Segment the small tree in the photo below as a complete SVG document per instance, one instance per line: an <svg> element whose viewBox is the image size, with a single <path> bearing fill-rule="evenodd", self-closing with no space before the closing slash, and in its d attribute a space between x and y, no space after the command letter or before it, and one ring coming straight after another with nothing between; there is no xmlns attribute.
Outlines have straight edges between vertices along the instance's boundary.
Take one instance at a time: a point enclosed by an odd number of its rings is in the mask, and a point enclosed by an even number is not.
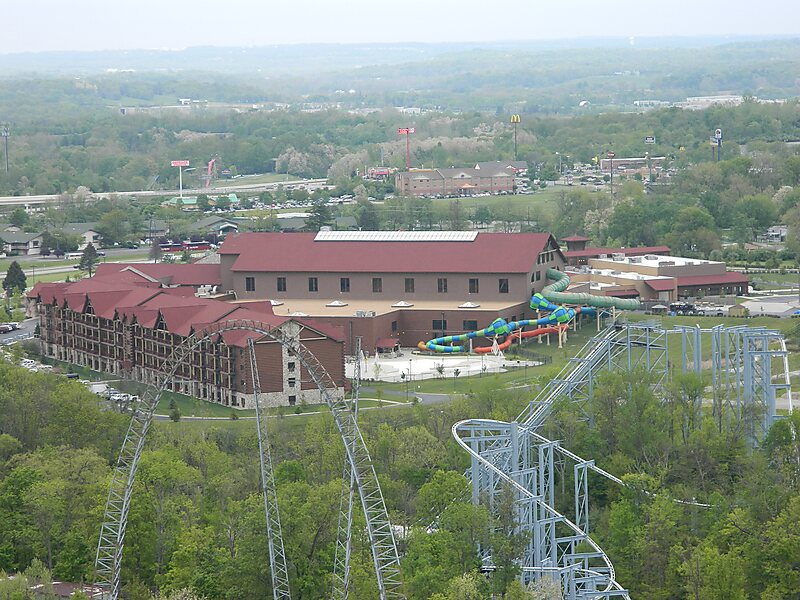
<svg viewBox="0 0 800 600"><path fill-rule="evenodd" d="M88 272L91 278L95 267L99 259L97 252L93 244L89 243L84 250L79 263L79 269Z"/></svg>
<svg viewBox="0 0 800 600"><path fill-rule="evenodd" d="M155 264L162 256L162 252L160 244L158 239L154 239L152 242L151 247L149 251L149 257Z"/></svg>
<svg viewBox="0 0 800 600"><path fill-rule="evenodd" d="M15 292L22 293L26 290L26 275L17 261L13 261L8 268L7 273L2 285L9 299Z"/></svg>
<svg viewBox="0 0 800 600"><path fill-rule="evenodd" d="M9 221L12 225L22 228L30 222L30 218L26 211L22 207L18 207L11 213Z"/></svg>

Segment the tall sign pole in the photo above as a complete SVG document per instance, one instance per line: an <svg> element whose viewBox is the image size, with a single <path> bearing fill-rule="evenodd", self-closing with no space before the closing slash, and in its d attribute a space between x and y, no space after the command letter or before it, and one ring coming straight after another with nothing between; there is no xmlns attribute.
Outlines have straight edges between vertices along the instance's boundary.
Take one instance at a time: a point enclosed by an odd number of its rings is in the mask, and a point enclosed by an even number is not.
<svg viewBox="0 0 800 600"><path fill-rule="evenodd" d="M511 116L511 123L514 127L514 156L516 162L518 159L517 133L517 125L521 123L521 118L519 114L515 114Z"/></svg>
<svg viewBox="0 0 800 600"><path fill-rule="evenodd" d="M190 166L190 161L186 160L171 160L171 167L179 167L179 195L181 199L183 198L182 191L182 168Z"/></svg>
<svg viewBox="0 0 800 600"><path fill-rule="evenodd" d="M613 199L613 158L615 157L615 153L612 151L608 151L607 154L608 159L609 157L610 163L610 187L612 199Z"/></svg>
<svg viewBox="0 0 800 600"><path fill-rule="evenodd" d="M723 136L721 128L717 128L712 139L712 143L715 142L717 150L717 162L721 161L721 149Z"/></svg>
<svg viewBox="0 0 800 600"><path fill-rule="evenodd" d="M8 143L8 139L10 135L10 125L7 123L3 123L0 127L0 135L2 135L4 141L5 163L5 168L7 174L9 171L9 164Z"/></svg>
<svg viewBox="0 0 800 600"><path fill-rule="evenodd" d="M415 128L411 127L412 128L398 128L398 134L406 136L406 169L410 171L410 140L409 136L415 133Z"/></svg>

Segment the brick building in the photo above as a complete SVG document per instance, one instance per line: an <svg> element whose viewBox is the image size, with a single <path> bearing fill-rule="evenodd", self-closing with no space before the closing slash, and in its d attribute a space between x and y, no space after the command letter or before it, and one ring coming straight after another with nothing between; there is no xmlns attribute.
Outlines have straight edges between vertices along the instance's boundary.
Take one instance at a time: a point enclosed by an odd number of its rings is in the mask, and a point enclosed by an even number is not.
<svg viewBox="0 0 800 600"><path fill-rule="evenodd" d="M468 196L485 192L496 194L502 192L508 193L513 192L515 181L515 170L507 167L507 163L479 163L478 168L456 168L414 169L395 174L395 189L397 194L409 196Z"/></svg>
<svg viewBox="0 0 800 600"><path fill-rule="evenodd" d="M548 268L564 269L565 261L556 241L546 233L424 232L322 232L315 233L244 233L228 237L220 249L222 290L231 292L240 302L270 300L276 315L306 317L344 327L347 353L353 353L355 336L362 336L365 350L374 351L380 343L397 342L406 347L445 333L453 334L485 327L495 318L520 319L533 315L529 307L530 295L546 286L545 274Z"/></svg>
<svg viewBox="0 0 800 600"><path fill-rule="evenodd" d="M135 269L125 269L72 283L39 283L29 292L28 297L40 317L40 336L45 356L143 383L156 384L173 349L193 333L211 324L237 319L259 321L304 344L322 363L337 385L336 394L344 393L344 341L340 331L330 325L274 314L269 302L240 304L195 297L191 287L166 287ZM171 390L234 408L254 408L254 399L247 343L250 337L254 338L263 398L268 406L320 403L320 392L291 349L256 333L244 331L229 331L199 343L193 350L189 361L179 367L172 382Z"/></svg>

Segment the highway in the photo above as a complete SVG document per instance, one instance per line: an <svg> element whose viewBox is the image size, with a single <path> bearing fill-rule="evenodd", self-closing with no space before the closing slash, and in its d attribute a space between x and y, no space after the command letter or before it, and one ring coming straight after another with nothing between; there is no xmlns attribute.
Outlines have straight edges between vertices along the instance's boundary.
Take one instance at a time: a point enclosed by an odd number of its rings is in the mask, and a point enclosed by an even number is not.
<svg viewBox="0 0 800 600"><path fill-rule="evenodd" d="M256 184L243 183L239 185L233 184L222 187L183 189L183 195L197 195L201 194L220 195L234 193L271 191L281 186L288 188L304 187L310 191L320 188L327 184L327 179L306 179L290 181ZM62 195L56 194L50 195L8 196L0 196L0 207L5 206L11 207L20 206L38 206L57 202ZM178 195L178 190L140 190L138 191L122 191L98 193L92 193L88 196L88 200L96 200L108 197L112 195L144 198L149 197Z"/></svg>

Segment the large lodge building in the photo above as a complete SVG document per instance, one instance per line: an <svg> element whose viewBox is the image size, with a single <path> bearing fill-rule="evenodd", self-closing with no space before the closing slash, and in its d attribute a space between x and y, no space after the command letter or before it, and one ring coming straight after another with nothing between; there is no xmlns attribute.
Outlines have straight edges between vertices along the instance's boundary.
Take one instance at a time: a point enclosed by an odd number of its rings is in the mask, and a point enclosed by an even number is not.
<svg viewBox="0 0 800 600"><path fill-rule="evenodd" d="M269 302L241 304L196 297L192 285L167 286L143 272L154 265L109 265L93 277L73 283L37 283L27 297L36 304L40 320L40 335L44 354L58 360L145 383L157 384L173 350L191 335L212 324L235 320L257 321L303 344L317 357L337 384L336 394L343 394L344 378L343 342L341 332L328 325L274 314ZM254 408L254 399L247 343L249 337L254 338L262 395L268 406L321 403L320 392L291 349L262 335L241 330L231 330L205 339L193 348L189 360L179 367L171 384L171 390L235 408ZM191 280L194 274L204 278L204 265L169 265L182 281ZM167 265L155 265L162 272Z"/></svg>
<svg viewBox="0 0 800 600"><path fill-rule="evenodd" d="M323 231L319 233L246 233L229 235L218 252L216 264L102 264L94 277L74 283L37 284L28 296L41 318L41 339L47 356L139 381L155 383L172 348L209 324L240 318L261 321L296 337L316 355L337 383L337 392L344 387L344 355L354 355L358 336L369 354L398 346L411 347L434 337L484 328L498 317L513 320L537 317L529 307L530 296L547 285L546 273L549 268L566 271L574 281L570 290L600 295L637 298L650 303L669 303L680 297L742 293L748 284L745 275L726 271L724 263L666 256L668 247L624 250L583 248L585 263L573 266L549 233ZM173 389L236 408L252 407L253 398L247 353L247 334L230 331L195 348L191 362L179 370ZM289 349L260 338L256 344L261 384L271 405L319 402L318 392ZM572 244L587 241L567 238L568 253L578 251Z"/></svg>

